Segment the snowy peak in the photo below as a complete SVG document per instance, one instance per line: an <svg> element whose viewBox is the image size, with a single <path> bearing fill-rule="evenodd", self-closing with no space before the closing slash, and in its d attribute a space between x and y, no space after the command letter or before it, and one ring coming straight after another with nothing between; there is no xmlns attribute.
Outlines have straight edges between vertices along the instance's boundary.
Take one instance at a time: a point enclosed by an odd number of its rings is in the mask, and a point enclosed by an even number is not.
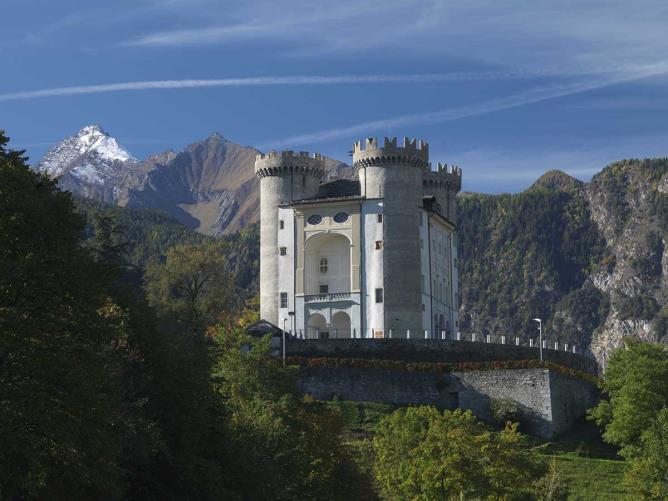
<svg viewBox="0 0 668 501"><path fill-rule="evenodd" d="M116 139L107 134L99 125L88 125L75 134L49 150L37 166L37 170L47 173L52 177L57 178L69 173L75 175L80 174L90 182L102 182L106 176L102 175L116 163L129 163L133 164L137 162L125 149L120 146Z"/></svg>

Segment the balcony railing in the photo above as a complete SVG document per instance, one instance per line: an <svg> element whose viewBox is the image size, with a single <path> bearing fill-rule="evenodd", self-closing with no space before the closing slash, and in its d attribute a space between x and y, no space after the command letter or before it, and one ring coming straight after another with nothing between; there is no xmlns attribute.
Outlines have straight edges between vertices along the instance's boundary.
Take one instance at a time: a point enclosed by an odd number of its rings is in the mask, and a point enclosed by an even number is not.
<svg viewBox="0 0 668 501"><path fill-rule="evenodd" d="M351 292L340 292L338 293L316 294L308 295L304 295L305 303L322 302L349 300L351 299Z"/></svg>

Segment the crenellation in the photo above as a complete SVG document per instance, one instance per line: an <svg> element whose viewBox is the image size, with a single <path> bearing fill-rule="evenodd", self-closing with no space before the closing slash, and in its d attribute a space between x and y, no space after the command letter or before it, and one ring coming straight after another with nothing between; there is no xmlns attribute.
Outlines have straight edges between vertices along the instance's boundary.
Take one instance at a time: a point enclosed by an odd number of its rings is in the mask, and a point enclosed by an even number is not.
<svg viewBox="0 0 668 501"><path fill-rule="evenodd" d="M380 147L376 137L368 138L364 141L355 141L353 147L353 167L356 169L373 165L397 164L402 165L411 165L425 168L428 166L429 152L429 146L427 142L415 138L411 139L404 137L401 147L397 145L398 142L396 137L389 138L385 137L383 142L383 146Z"/></svg>
<svg viewBox="0 0 668 501"><path fill-rule="evenodd" d="M293 173L312 175L320 179L325 175L325 160L323 156L317 153L311 153L304 151L296 152L289 150L284 151L272 151L256 155L255 166L255 172L258 177L277 176Z"/></svg>

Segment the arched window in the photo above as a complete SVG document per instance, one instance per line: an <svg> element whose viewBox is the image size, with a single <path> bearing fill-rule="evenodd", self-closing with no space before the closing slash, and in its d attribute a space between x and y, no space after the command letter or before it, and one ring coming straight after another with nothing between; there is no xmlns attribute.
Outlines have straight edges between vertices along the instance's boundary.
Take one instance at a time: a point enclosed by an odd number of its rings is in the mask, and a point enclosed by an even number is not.
<svg viewBox="0 0 668 501"><path fill-rule="evenodd" d="M319 265L320 273L325 275L328 271L328 259L325 257L321 257L320 260Z"/></svg>

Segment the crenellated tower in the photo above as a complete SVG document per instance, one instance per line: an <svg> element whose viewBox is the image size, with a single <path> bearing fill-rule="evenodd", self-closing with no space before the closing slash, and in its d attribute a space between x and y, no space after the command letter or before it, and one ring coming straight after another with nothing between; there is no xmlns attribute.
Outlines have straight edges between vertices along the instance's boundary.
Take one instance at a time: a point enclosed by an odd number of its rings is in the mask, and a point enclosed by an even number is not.
<svg viewBox="0 0 668 501"><path fill-rule="evenodd" d="M279 228L278 207L283 204L313 196L318 192L320 181L325 173L325 160L321 155L302 152L285 151L279 152L274 151L264 154L257 154L255 162L255 172L260 180L260 252L261 256L260 267L260 310L261 318L278 325L279 292L278 275L278 234Z"/></svg>
<svg viewBox="0 0 668 501"><path fill-rule="evenodd" d="M397 138L385 138L382 147L375 138L369 138L364 142L355 142L353 149L353 167L359 178L361 194L367 199L382 198L383 212L383 261L382 266L384 278L384 330L391 329L398 334L422 324L421 313L420 231L419 212L422 202L422 190L423 174L429 164L429 151L427 142L404 138L402 145L397 145Z"/></svg>
<svg viewBox="0 0 668 501"><path fill-rule="evenodd" d="M431 167L425 171L423 178L423 195L434 195L441 208L441 214L455 224L457 221L456 198L457 193L461 190L462 172L459 167L438 163L436 170L431 170Z"/></svg>

